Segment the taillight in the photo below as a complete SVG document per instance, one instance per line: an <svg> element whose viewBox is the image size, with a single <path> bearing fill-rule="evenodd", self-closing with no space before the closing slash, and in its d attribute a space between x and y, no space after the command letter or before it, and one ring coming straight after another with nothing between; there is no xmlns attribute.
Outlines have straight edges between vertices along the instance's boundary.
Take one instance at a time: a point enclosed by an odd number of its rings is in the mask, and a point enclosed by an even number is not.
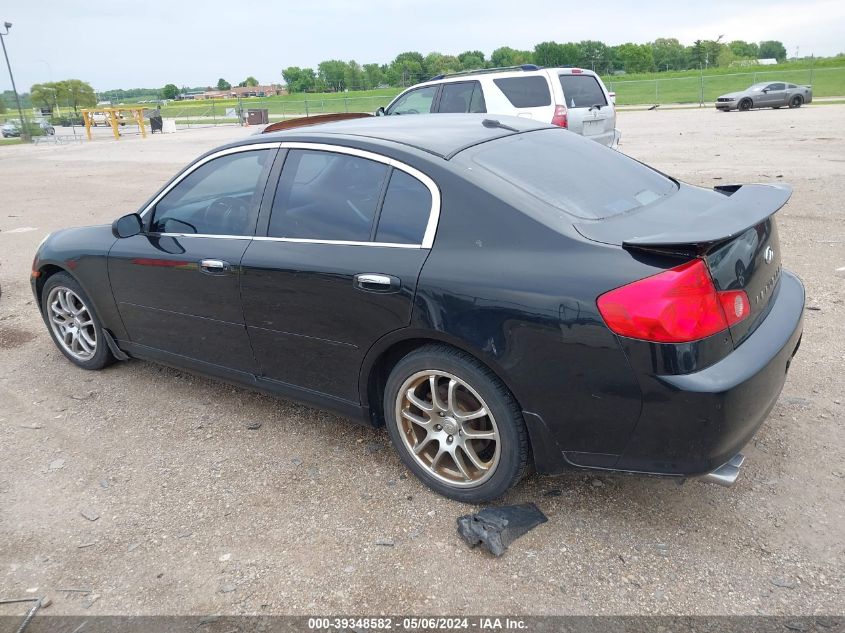
<svg viewBox="0 0 845 633"><path fill-rule="evenodd" d="M561 105L556 105L551 123L554 125L564 128L568 128L567 110L565 106Z"/></svg>
<svg viewBox="0 0 845 633"><path fill-rule="evenodd" d="M669 343L682 343L702 339L722 331L747 317L750 313L750 304L744 291L717 291L705 263L700 259L695 259L682 265L621 287L601 295L597 301L598 309L609 328L618 335L650 341Z"/></svg>

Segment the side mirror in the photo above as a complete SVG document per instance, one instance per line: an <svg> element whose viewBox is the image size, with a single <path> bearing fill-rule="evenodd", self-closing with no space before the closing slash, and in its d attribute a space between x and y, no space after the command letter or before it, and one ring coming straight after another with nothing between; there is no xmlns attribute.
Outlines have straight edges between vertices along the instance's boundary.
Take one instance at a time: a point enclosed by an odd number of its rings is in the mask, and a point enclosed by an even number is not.
<svg viewBox="0 0 845 633"><path fill-rule="evenodd" d="M112 225L112 233L117 238L128 238L140 234L143 229L143 225L141 217L136 213L132 213L121 217L114 221Z"/></svg>
<svg viewBox="0 0 845 633"><path fill-rule="evenodd" d="M386 114L385 108L382 106L377 109L375 113L375 116L385 116Z"/></svg>
<svg viewBox="0 0 845 633"><path fill-rule="evenodd" d="M761 91L764 93L768 93L769 91L769 89L767 88L765 88Z"/></svg>

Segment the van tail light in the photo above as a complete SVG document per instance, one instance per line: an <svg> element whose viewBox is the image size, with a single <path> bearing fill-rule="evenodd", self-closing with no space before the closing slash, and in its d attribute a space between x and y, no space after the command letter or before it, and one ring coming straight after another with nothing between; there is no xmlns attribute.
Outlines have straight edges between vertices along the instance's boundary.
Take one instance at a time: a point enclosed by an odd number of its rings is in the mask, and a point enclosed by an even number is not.
<svg viewBox="0 0 845 633"><path fill-rule="evenodd" d="M663 343L683 343L702 339L722 331L747 318L750 313L750 304L746 294L743 290L717 291L705 263L699 258L650 277L645 278L605 293L598 298L597 306L605 322L612 331L621 336Z"/></svg>
<svg viewBox="0 0 845 633"><path fill-rule="evenodd" d="M551 124L564 128L568 128L567 109L564 105L556 105L555 107L554 114L552 119Z"/></svg>

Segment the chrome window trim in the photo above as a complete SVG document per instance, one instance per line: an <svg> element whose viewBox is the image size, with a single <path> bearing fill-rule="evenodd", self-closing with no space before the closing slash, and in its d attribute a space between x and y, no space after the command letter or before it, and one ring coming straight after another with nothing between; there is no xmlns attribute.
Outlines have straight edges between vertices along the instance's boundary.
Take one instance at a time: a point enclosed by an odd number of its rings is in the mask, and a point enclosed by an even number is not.
<svg viewBox="0 0 845 633"><path fill-rule="evenodd" d="M272 149L277 149L281 146L281 142L270 142L266 143L258 143L234 147L221 150L209 155L193 164L187 168L172 182L163 189L139 214L142 219L156 206L158 202L182 181L200 167L215 159L228 155L249 151ZM181 234L167 234L163 233L159 235L167 235L169 236ZM198 234L189 234L191 235L198 236ZM209 235L202 235L208 238Z"/></svg>
<svg viewBox="0 0 845 633"><path fill-rule="evenodd" d="M271 240L312 243L355 245L370 245L409 248L430 249L433 245L434 239L439 221L441 202L440 191L433 179L417 169L390 157L364 150L326 143L304 142L281 142L282 149L300 149L331 152L345 154L359 157L382 163L411 175L429 189L432 200L429 218L421 244L402 244L371 242L349 242L330 240L291 238L265 238Z"/></svg>
<svg viewBox="0 0 845 633"><path fill-rule="evenodd" d="M252 238L255 241L284 242L294 243L317 244L352 246L361 246L380 247L410 249L420 249L429 248L418 244L411 244L365 241L324 240L321 239L301 238L268 237L259 236Z"/></svg>
<svg viewBox="0 0 845 633"><path fill-rule="evenodd" d="M236 153L267 149L301 149L331 152L352 155L382 163L405 172L419 181L429 189L432 200L432 204L422 243L412 244L364 241L323 240L319 239L212 234L160 233L149 233L149 235L158 237L228 239L321 244L351 246L372 246L386 248L421 249L431 249L439 221L441 202L440 191L433 179L411 166L386 156L360 149L324 143L302 142L270 142L251 144L224 149L209 155L187 168L171 183L156 196L139 214L142 218L154 208L158 202L183 180L201 166L217 158Z"/></svg>

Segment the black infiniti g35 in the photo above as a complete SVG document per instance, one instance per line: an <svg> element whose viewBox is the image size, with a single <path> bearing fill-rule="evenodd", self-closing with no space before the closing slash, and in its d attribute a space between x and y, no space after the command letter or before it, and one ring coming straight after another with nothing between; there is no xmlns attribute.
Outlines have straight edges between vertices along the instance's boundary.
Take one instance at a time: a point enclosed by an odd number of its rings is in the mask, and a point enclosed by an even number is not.
<svg viewBox="0 0 845 633"><path fill-rule="evenodd" d="M138 211L106 225L54 232L40 245L33 264L32 286L49 332L62 353L79 368L101 369L116 359L141 358L207 374L324 408L387 430L402 460L427 486L454 499L473 503L498 497L520 480L530 463L542 474L584 468L703 478L730 486L743 460L740 452L773 408L801 339L804 290L798 278L782 268L774 214L789 200L790 188L772 185L735 185L709 190L683 184L621 154L561 129L522 119L467 114L360 119L256 136L209 152L184 169Z"/></svg>

